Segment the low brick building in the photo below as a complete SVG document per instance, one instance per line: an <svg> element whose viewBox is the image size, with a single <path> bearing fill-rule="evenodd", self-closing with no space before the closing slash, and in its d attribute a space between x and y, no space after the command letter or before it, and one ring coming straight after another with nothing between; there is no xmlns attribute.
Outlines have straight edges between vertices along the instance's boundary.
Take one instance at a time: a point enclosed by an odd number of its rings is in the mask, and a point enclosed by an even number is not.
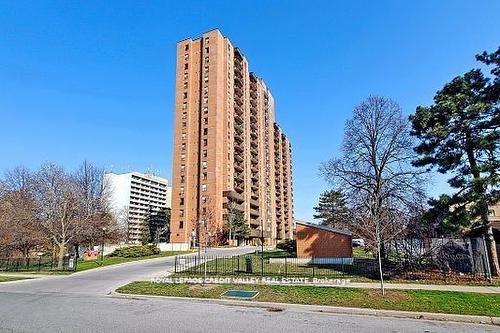
<svg viewBox="0 0 500 333"><path fill-rule="evenodd" d="M348 231L339 230L328 227L296 220L296 231L297 253L297 258L352 258L352 233Z"/></svg>

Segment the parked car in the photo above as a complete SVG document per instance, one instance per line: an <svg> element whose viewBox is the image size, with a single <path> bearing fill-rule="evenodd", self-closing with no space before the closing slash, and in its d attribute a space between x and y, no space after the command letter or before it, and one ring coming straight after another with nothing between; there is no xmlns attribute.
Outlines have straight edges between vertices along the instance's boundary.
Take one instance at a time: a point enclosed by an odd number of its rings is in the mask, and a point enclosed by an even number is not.
<svg viewBox="0 0 500 333"><path fill-rule="evenodd" d="M352 243L353 247L364 247L365 245L364 239L352 239Z"/></svg>

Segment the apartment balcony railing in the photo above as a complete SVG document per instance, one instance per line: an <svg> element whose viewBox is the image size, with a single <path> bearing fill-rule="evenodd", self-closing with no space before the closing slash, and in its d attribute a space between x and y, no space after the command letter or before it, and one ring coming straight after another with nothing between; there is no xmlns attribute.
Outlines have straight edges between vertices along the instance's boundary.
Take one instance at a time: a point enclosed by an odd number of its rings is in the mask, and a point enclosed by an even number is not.
<svg viewBox="0 0 500 333"><path fill-rule="evenodd" d="M250 215L253 216L257 217L261 215L260 214L259 210L255 209L250 209Z"/></svg>
<svg viewBox="0 0 500 333"><path fill-rule="evenodd" d="M238 144L242 144L244 141L243 134L241 134L237 132L235 132L234 138L236 143Z"/></svg>
<svg viewBox="0 0 500 333"><path fill-rule="evenodd" d="M234 157L235 160L239 162L243 162L244 161L243 157L239 154L235 154Z"/></svg>
<svg viewBox="0 0 500 333"><path fill-rule="evenodd" d="M257 139L258 137L258 135L256 131L251 131L251 136L253 139Z"/></svg>
<svg viewBox="0 0 500 333"><path fill-rule="evenodd" d="M254 99L250 99L250 102L251 106L256 107L257 107L257 101Z"/></svg>
<svg viewBox="0 0 500 333"><path fill-rule="evenodd" d="M237 171L242 172L244 169L242 164L240 163L234 163L234 169Z"/></svg>
<svg viewBox="0 0 500 333"><path fill-rule="evenodd" d="M258 181L259 179L259 177L257 173L252 173L251 177L252 179L253 180Z"/></svg>
<svg viewBox="0 0 500 333"><path fill-rule="evenodd" d="M244 202L244 196L241 194L234 191L224 191L224 195L229 199L231 199L241 203L242 202Z"/></svg>
<svg viewBox="0 0 500 333"><path fill-rule="evenodd" d="M259 203L258 200L252 198L251 200L250 198L250 207L257 208L259 207Z"/></svg>
<svg viewBox="0 0 500 333"><path fill-rule="evenodd" d="M234 78L235 86L242 87L243 87L243 81L241 76L237 75L236 74Z"/></svg>
<svg viewBox="0 0 500 333"><path fill-rule="evenodd" d="M243 173L235 173L234 178L237 181L242 182L244 181L244 177Z"/></svg>

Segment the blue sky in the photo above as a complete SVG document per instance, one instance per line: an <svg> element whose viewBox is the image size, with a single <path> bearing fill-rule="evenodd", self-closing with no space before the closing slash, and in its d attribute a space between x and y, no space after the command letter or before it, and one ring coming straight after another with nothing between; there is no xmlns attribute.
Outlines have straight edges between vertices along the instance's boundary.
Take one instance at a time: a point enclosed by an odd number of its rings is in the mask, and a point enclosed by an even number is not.
<svg viewBox="0 0 500 333"><path fill-rule="evenodd" d="M357 103L372 93L394 98L409 115L417 105L429 104L436 90L453 77L477 66L473 55L484 50L494 51L500 43L500 1L275 1L145 1L0 1L0 171L22 164L34 168L46 161L54 161L72 170L85 158L116 172L157 170L170 180L171 174L173 105L176 42L218 28L243 50L253 70L267 82L275 96L277 119L292 141L295 193L296 218L311 219L319 193L328 187L318 174L318 164L338 153L344 123ZM428 192L434 196L447 189L443 181L438 179Z"/></svg>

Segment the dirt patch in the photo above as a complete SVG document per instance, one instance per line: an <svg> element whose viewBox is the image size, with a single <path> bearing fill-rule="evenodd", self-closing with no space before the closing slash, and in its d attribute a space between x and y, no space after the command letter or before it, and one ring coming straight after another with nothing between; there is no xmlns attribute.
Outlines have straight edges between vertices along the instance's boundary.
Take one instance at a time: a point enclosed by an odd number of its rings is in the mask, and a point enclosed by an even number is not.
<svg viewBox="0 0 500 333"><path fill-rule="evenodd" d="M216 285L210 284L207 284L203 285L193 285L188 288L189 290L194 291L200 291L200 292L212 290L212 289L216 288Z"/></svg>

